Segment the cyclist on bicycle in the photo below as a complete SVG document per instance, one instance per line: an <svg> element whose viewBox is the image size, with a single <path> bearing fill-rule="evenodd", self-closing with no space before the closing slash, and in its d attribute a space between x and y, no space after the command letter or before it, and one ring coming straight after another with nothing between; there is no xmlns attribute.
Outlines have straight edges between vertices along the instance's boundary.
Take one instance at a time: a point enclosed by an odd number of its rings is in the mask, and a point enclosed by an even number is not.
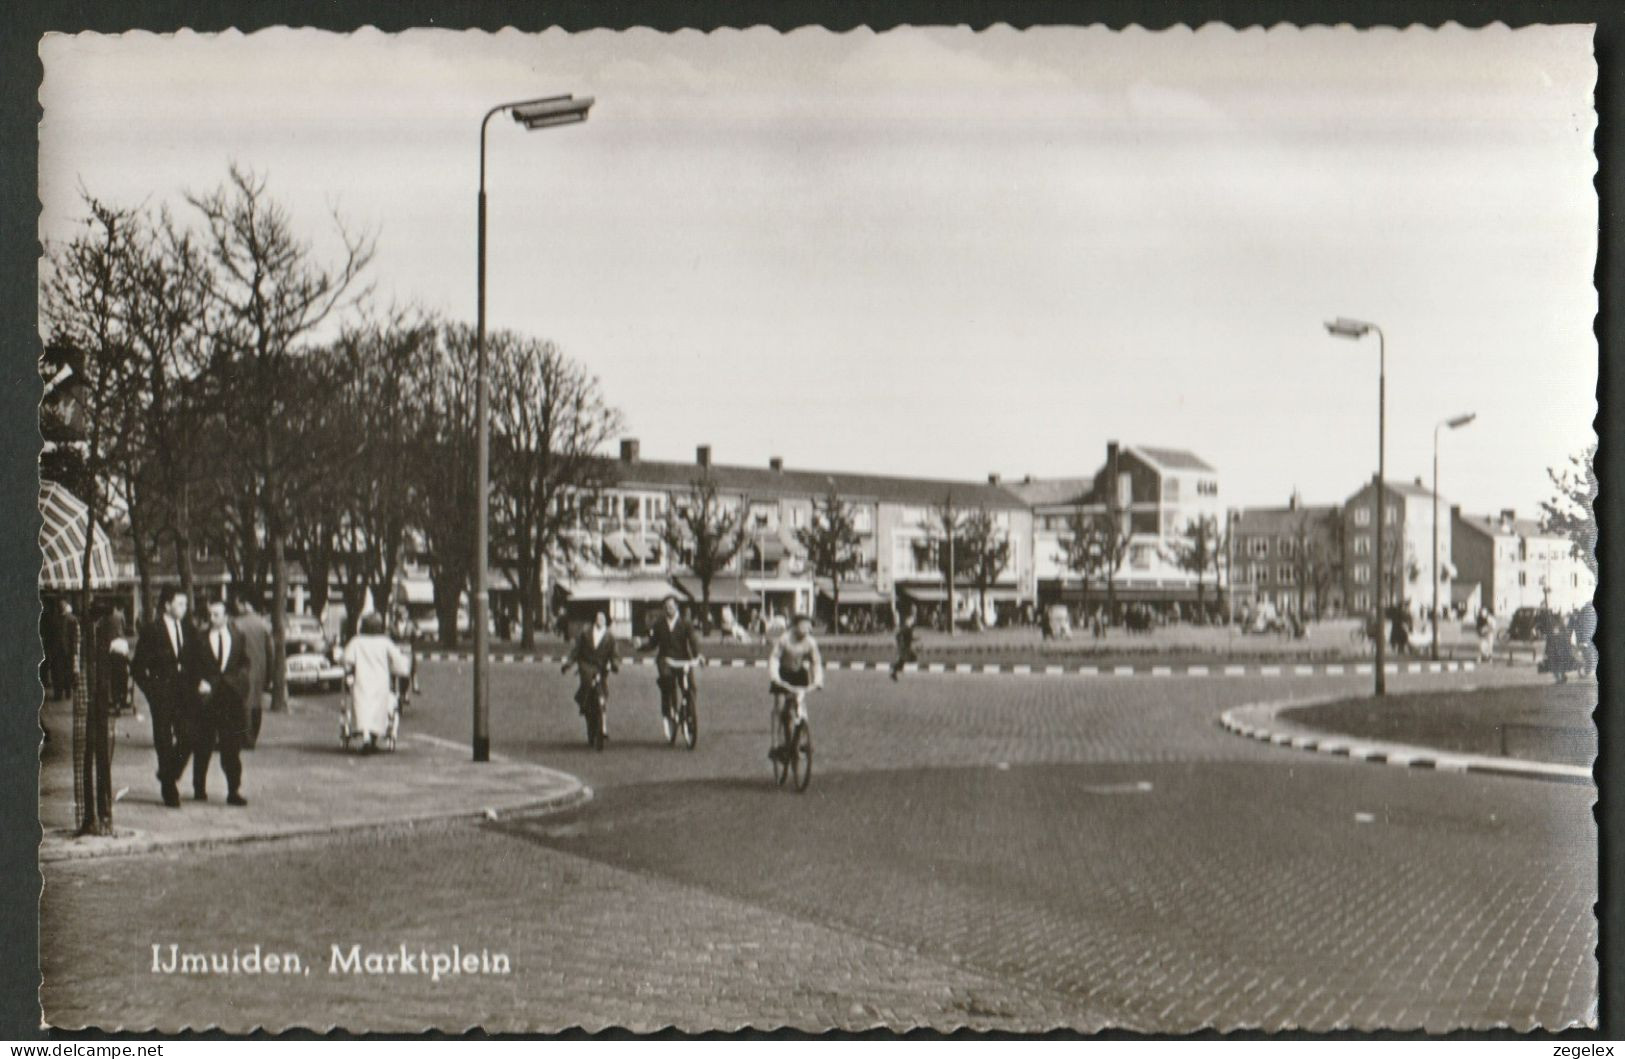
<svg viewBox="0 0 1625 1059"><path fill-rule="evenodd" d="M605 710L600 722L603 736L607 740L607 706L608 702L607 687L608 673L618 672L619 660L616 640L609 628L606 612L599 610L594 613L591 627L582 631L575 639L562 670L567 672L573 664L578 672L578 688L574 696L581 713L585 714L595 680L603 681Z"/></svg>
<svg viewBox="0 0 1625 1059"><path fill-rule="evenodd" d="M776 641L769 661L770 689L773 694L772 721L789 729L788 711L793 702L804 711L804 697L798 694L810 689L822 689L824 681L823 664L818 646L811 633L812 619L807 613L798 613L793 617L789 630ZM776 761L783 755L785 748L779 747L769 753Z"/></svg>
<svg viewBox="0 0 1625 1059"><path fill-rule="evenodd" d="M654 622L643 648L656 650L657 684L661 694L662 717L675 716L677 680L675 672L670 663L674 661L697 661L703 663L700 638L693 624L683 617L675 595L669 595L664 599L663 612ZM697 691L697 672L690 668L689 677Z"/></svg>

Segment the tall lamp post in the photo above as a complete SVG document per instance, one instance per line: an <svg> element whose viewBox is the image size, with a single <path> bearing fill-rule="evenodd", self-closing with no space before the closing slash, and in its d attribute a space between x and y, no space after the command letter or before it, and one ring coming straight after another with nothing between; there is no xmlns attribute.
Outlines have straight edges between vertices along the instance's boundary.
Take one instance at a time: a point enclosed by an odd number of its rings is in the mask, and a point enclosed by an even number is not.
<svg viewBox="0 0 1625 1059"><path fill-rule="evenodd" d="M475 626L472 753L474 762L489 761L489 634L488 630L489 490L489 391L485 344L486 322L486 245L487 241L486 146L488 125L493 115L510 111L515 121L530 131L585 121L594 101L590 96L579 100L566 95L498 104L486 112L480 126L478 217L478 296L476 349L477 367L477 516L473 621Z"/></svg>
<svg viewBox="0 0 1625 1059"><path fill-rule="evenodd" d="M1340 317L1324 325L1331 335L1356 340L1364 337L1368 332L1375 331L1379 340L1379 396L1378 423L1379 443L1376 500L1375 600L1374 605L1376 640L1374 675L1374 695L1385 696L1386 639L1383 629L1385 505L1385 336L1377 324Z"/></svg>
<svg viewBox="0 0 1625 1059"><path fill-rule="evenodd" d="M1432 631L1431 658L1436 662L1439 658L1439 625L1440 621L1439 590L1440 579L1439 562L1439 441L1441 429L1455 430L1472 422L1476 417L1476 413L1468 413L1441 421L1435 425L1434 432L1432 510Z"/></svg>

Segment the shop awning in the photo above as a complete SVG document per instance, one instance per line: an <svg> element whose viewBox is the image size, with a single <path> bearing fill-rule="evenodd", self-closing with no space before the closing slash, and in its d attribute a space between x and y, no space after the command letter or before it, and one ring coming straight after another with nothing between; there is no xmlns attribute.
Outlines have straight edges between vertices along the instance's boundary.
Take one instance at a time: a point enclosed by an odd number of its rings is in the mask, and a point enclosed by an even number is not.
<svg viewBox="0 0 1625 1059"><path fill-rule="evenodd" d="M891 596L880 592L872 582L842 582L840 586L840 605L869 605L890 604ZM833 597L832 580L822 577L818 582L818 592L825 597Z"/></svg>
<svg viewBox="0 0 1625 1059"><path fill-rule="evenodd" d="M807 578L785 577L746 577L743 579L746 590L756 596L764 592L773 593L785 593L811 590L812 584Z"/></svg>
<svg viewBox="0 0 1625 1059"><path fill-rule="evenodd" d="M651 602L661 600L672 593L672 586L668 581L654 578L617 579L613 578L581 578L567 585L560 583L572 601L586 602L591 601L626 600L637 602Z"/></svg>
<svg viewBox="0 0 1625 1059"><path fill-rule="evenodd" d="M85 504L59 484L43 479L40 484L39 503L43 523L38 537L43 555L39 586L46 589L62 591L79 589L82 585L83 562L88 510ZM113 550L105 532L98 526L91 551L91 589L108 588L117 581Z"/></svg>
<svg viewBox="0 0 1625 1059"><path fill-rule="evenodd" d="M404 602L409 605L420 605L433 603L434 598L433 585L432 581L426 578L418 578L406 579L402 578L396 582L396 591L399 601Z"/></svg>
<svg viewBox="0 0 1625 1059"><path fill-rule="evenodd" d="M752 591L742 578L735 576L720 576L713 579L710 586L709 598L712 604L734 604L749 603L759 599L758 594ZM699 578L691 574L677 576L673 580L682 593L695 602L702 601L703 595Z"/></svg>

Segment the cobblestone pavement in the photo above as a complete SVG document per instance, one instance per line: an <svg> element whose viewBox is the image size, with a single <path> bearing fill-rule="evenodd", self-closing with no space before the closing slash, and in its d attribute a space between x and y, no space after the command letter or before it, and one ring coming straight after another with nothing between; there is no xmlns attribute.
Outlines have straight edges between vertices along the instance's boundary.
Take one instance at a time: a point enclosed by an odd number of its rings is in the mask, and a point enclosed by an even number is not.
<svg viewBox="0 0 1625 1059"><path fill-rule="evenodd" d="M1590 789L1495 778L1427 773L1300 755L1232 736L1215 724L1220 709L1256 699L1359 692L1360 679L1035 678L843 674L813 704L818 770L806 796L775 790L767 779L765 682L757 671L714 670L704 676L699 750L664 745L645 672L624 673L615 685L610 750L589 752L557 668L514 666L494 670L493 748L582 776L598 791L595 802L565 815L374 836L47 867L46 1012L59 1025L332 1025L382 1029L733 1026L1002 1028L1411 1027L1561 1026L1593 1018L1595 845ZM329 976L329 944L506 950L513 975L442 980ZM254 945L302 952L314 968L308 977L189 977L150 974L151 943L214 951ZM429 666L410 730L467 740L467 666ZM1462 686L1463 677L1396 677L1395 688ZM1474 683L1528 681L1528 672L1474 673Z"/></svg>

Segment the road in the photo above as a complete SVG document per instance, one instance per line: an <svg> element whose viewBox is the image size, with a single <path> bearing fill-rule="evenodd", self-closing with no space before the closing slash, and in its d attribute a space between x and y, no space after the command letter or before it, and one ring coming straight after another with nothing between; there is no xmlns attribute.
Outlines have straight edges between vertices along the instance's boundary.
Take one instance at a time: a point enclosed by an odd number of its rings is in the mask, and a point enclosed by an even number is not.
<svg viewBox="0 0 1625 1059"><path fill-rule="evenodd" d="M777 790L768 779L765 675L757 669L705 671L699 749L668 748L660 734L650 671L630 668L614 682L609 751L590 752L557 667L517 664L493 669L493 749L576 773L595 789L594 801L567 815L49 867L45 911L47 1012L58 1025L463 1029L827 1027L1082 1029L1559 1027L1593 1018L1595 838L1589 787L1384 767L1269 747L1225 733L1214 721L1222 708L1250 701L1360 692L1362 678L1092 678L1032 676L832 674L830 691L813 699L817 771L806 795ZM489 951L509 956L511 974L446 977L330 974L332 946ZM313 973L291 977L153 975L151 944L187 948L262 947L299 952ZM429 664L410 730L467 741L468 666ZM1398 688L1528 679L1506 672L1396 678Z"/></svg>

